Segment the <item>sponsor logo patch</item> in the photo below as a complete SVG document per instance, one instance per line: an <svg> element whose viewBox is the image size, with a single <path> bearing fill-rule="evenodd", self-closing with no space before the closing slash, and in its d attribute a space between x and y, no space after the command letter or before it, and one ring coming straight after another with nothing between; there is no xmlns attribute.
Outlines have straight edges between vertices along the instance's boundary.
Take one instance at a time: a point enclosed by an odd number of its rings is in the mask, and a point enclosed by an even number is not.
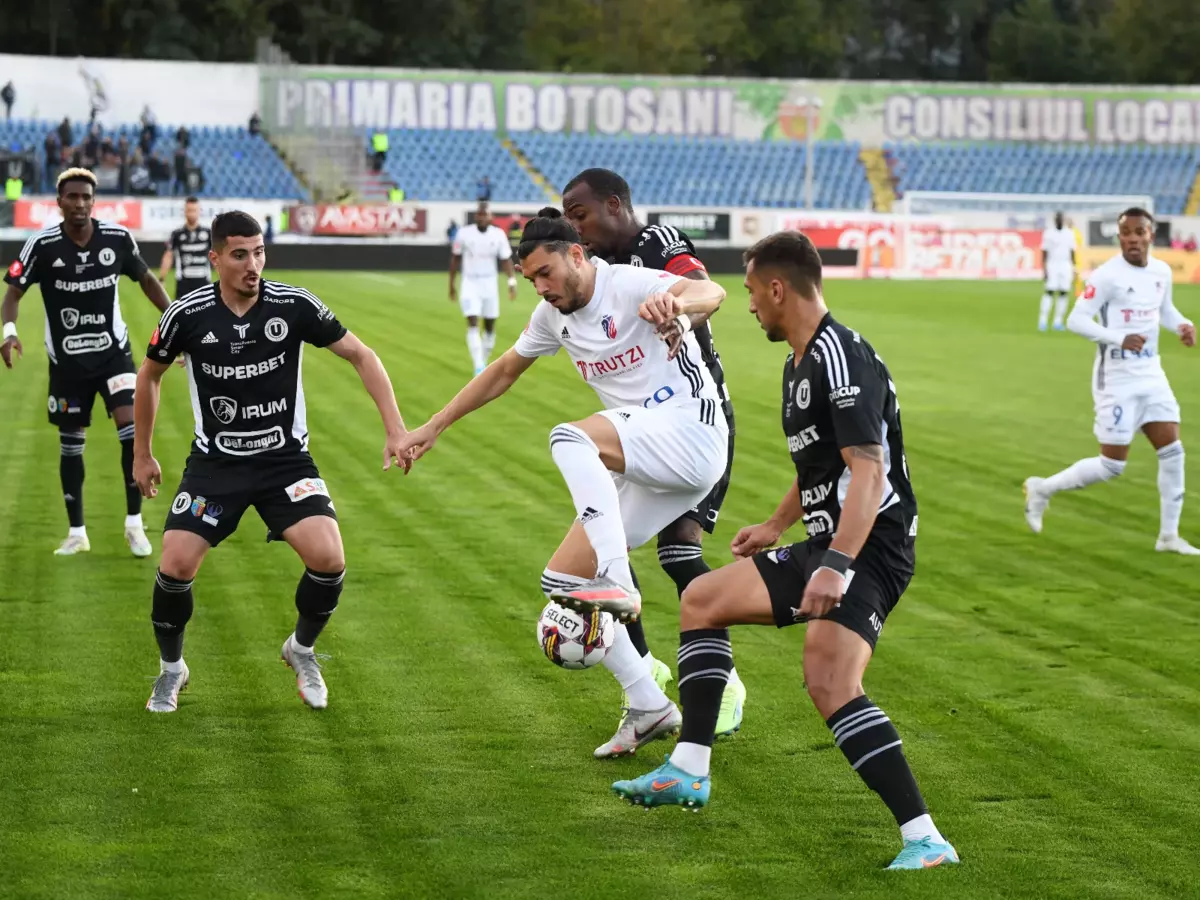
<svg viewBox="0 0 1200 900"><path fill-rule="evenodd" d="M236 456L249 456L284 447L286 440L282 427L276 426L269 429L246 432L219 432L215 438L215 444L222 452Z"/></svg>
<svg viewBox="0 0 1200 900"><path fill-rule="evenodd" d="M133 373L122 373L107 379L107 386L110 397L111 396L123 391L131 391L135 389L136 381L136 375Z"/></svg>
<svg viewBox="0 0 1200 900"><path fill-rule="evenodd" d="M327 486L322 478L306 478L298 481L285 488L288 498L293 502L297 502L307 496L322 496L329 497Z"/></svg>

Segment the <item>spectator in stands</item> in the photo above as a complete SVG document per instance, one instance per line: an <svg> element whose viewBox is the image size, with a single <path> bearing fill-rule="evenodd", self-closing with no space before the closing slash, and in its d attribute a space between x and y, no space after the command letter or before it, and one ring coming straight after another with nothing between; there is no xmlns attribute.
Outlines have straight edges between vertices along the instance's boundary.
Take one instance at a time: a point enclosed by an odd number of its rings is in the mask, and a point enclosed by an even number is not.
<svg viewBox="0 0 1200 900"><path fill-rule="evenodd" d="M137 195L152 195L157 193L157 188L151 176L150 170L146 164L142 152L140 148L134 151L128 170L128 188L131 193Z"/></svg>
<svg viewBox="0 0 1200 900"><path fill-rule="evenodd" d="M489 176L483 175L477 184L477 194L476 199L480 202L486 202L491 200L492 196L492 188Z"/></svg>
<svg viewBox="0 0 1200 900"><path fill-rule="evenodd" d="M1198 246L1196 237L1194 234L1188 236L1184 243L1183 249L1186 251L1193 252L1197 250Z"/></svg>
<svg viewBox="0 0 1200 900"><path fill-rule="evenodd" d="M189 165L189 161L186 146L182 144L177 144L174 154L174 178L171 192L173 197L178 193L188 194L187 180Z"/></svg>
<svg viewBox="0 0 1200 900"><path fill-rule="evenodd" d="M58 128L58 135L60 144L63 149L64 153L72 146L72 127L69 118L64 117Z"/></svg>
<svg viewBox="0 0 1200 900"><path fill-rule="evenodd" d="M1170 243L1170 249L1177 250L1182 250L1184 247L1184 243L1182 238L1178 234L1171 236Z"/></svg>
<svg viewBox="0 0 1200 900"><path fill-rule="evenodd" d="M264 244L269 244L273 243L274 233L273 216L267 215L265 219Z"/></svg>
<svg viewBox="0 0 1200 900"><path fill-rule="evenodd" d="M86 138L83 145L83 154L84 166L90 169L95 167L100 159L101 145L101 129L98 123L93 123L90 127Z"/></svg>
<svg viewBox="0 0 1200 900"><path fill-rule="evenodd" d="M176 133L176 142L186 150L190 147L190 135L186 126L180 126Z"/></svg>
<svg viewBox="0 0 1200 900"><path fill-rule="evenodd" d="M261 131L261 118L256 110L250 118L248 126L249 133L253 136L259 135Z"/></svg>
<svg viewBox="0 0 1200 900"><path fill-rule="evenodd" d="M452 219L447 230L447 237L449 242L453 244L459 227L456 221Z"/></svg>
<svg viewBox="0 0 1200 900"><path fill-rule="evenodd" d="M6 120L11 120L12 110L15 100L15 87L10 79L0 91L0 97L3 101L6 109Z"/></svg>

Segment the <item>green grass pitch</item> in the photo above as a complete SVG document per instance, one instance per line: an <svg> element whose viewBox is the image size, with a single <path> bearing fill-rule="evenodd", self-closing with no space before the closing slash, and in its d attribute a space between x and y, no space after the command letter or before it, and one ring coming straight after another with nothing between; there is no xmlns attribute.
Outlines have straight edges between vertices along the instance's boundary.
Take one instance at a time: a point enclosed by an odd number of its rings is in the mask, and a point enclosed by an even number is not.
<svg viewBox="0 0 1200 900"><path fill-rule="evenodd" d="M148 619L154 562L131 559L122 542L123 503L115 429L101 416L88 434L86 508L93 552L73 559L50 555L66 531L57 477L57 433L45 423L46 367L36 291L21 306L26 358L0 382L0 898L597 897L1177 898L1198 895L1196 839L1200 826L1200 561L1154 554L1158 509L1154 454L1139 442L1122 480L1054 500L1043 536L1028 534L1022 518L1021 481L1092 454L1089 344L1075 335L1036 333L1037 284L840 282L827 285L830 307L874 343L896 379L921 515L917 577L886 627L865 686L895 721L936 821L964 857L960 867L923 873L882 872L900 845L887 809L852 774L802 690L800 629L736 629L733 645L749 697L743 733L716 749L713 804L699 815L634 810L609 794L609 783L655 766L669 744L652 745L633 760L594 762L590 753L615 727L619 691L604 671L561 672L541 657L533 639L541 569L572 518L569 497L547 452L548 429L597 409L596 399L564 357L541 361L508 395L452 429L408 478L380 471L382 430L352 368L326 352L307 353L305 374L313 453L335 497L348 551L347 591L322 643L332 704L323 714L303 708L277 650L293 624L298 561L251 514L201 570L186 655L194 677L176 715L151 717L143 708L158 661ZM294 273L382 356L412 427L440 407L470 376L459 310L445 299L445 275ZM739 439L732 489L706 559L720 566L736 528L768 516L793 477L778 424L783 347L765 342L735 277L714 327L737 407ZM187 451L192 420L182 371L167 374L154 449L166 473L163 495L145 508L154 544ZM647 596L646 627L658 656L674 663L678 602L650 547L634 554ZM1183 441L1200 456L1200 355L1163 336L1165 364L1184 411ZM127 281L122 298L139 360L156 315ZM524 284L519 301L504 308L498 351L515 340L536 298ZM1194 460L1182 533L1200 540L1200 473ZM1200 317L1200 290L1178 288L1179 308Z"/></svg>

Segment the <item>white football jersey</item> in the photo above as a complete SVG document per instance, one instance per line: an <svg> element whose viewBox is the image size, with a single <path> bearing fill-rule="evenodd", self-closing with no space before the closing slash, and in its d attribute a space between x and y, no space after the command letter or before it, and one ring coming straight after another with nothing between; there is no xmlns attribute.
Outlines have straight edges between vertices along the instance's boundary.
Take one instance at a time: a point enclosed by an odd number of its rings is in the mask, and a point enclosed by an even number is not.
<svg viewBox="0 0 1200 900"><path fill-rule="evenodd" d="M1094 387L1101 391L1116 383L1165 379L1158 351L1160 326L1176 333L1180 325L1189 322L1174 306L1172 298L1172 273L1169 264L1151 257L1145 267L1133 266L1118 254L1092 272L1072 314L1067 326L1100 344L1094 367ZM1131 333L1145 337L1143 348L1137 352L1121 348L1124 338Z"/></svg>
<svg viewBox="0 0 1200 900"><path fill-rule="evenodd" d="M498 270L498 263L512 257L512 249L506 234L495 225L491 225L485 230L481 231L477 225L472 224L460 228L456 234L452 250L453 254L462 258L462 275L467 278L496 277Z"/></svg>
<svg viewBox="0 0 1200 900"><path fill-rule="evenodd" d="M681 279L664 271L626 265L611 265L597 258L592 261L596 268L595 290L588 304L570 315L562 314L549 303L541 300L514 348L523 357L551 356L564 347L581 375L595 391L606 409L633 406L651 408L664 403L703 399L720 401L720 395L704 362L694 334L688 333L676 359L668 360L668 345L660 339L654 326L638 316L638 308L651 294L664 292Z"/></svg>
<svg viewBox="0 0 1200 900"><path fill-rule="evenodd" d="M1042 238L1042 250L1047 252L1046 260L1048 265L1070 265L1072 261L1072 253L1077 250L1074 232L1070 229L1065 227L1061 229L1052 227L1044 230Z"/></svg>

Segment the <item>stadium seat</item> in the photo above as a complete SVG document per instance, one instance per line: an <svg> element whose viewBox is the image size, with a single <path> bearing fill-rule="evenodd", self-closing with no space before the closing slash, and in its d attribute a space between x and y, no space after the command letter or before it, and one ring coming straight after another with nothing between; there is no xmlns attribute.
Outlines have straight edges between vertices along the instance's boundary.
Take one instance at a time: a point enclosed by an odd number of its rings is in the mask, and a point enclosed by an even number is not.
<svg viewBox="0 0 1200 900"><path fill-rule="evenodd" d="M1152 195L1157 213L1171 215L1182 213L1200 161L1200 150L1191 146L1170 147L1008 143L981 145L911 144L887 144L884 149L894 161L901 191L963 191L980 193L1132 195Z"/></svg>

